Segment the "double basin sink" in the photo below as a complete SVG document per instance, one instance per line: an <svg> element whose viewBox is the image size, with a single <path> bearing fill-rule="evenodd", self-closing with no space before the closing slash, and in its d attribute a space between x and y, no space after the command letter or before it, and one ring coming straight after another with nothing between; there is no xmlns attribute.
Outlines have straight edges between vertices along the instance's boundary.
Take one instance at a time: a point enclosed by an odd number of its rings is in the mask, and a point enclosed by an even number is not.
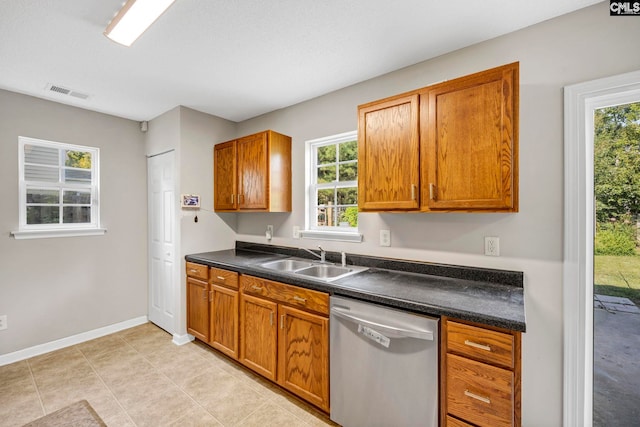
<svg viewBox="0 0 640 427"><path fill-rule="evenodd" d="M319 263L301 259L293 258L288 258L259 264L260 267L282 273L303 276L309 278L316 279L328 282L336 280L365 271L368 267L350 266L340 266L328 263Z"/></svg>

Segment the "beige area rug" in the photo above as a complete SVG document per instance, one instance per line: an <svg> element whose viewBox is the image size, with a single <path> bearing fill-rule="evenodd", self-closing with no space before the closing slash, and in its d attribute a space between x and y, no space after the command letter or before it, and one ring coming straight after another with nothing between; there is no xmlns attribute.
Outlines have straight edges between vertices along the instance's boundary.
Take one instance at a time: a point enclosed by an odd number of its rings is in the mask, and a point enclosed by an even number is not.
<svg viewBox="0 0 640 427"><path fill-rule="evenodd" d="M62 426L85 427L106 427L106 425L91 406L86 400L82 400L40 418L25 425L24 427L53 427Z"/></svg>

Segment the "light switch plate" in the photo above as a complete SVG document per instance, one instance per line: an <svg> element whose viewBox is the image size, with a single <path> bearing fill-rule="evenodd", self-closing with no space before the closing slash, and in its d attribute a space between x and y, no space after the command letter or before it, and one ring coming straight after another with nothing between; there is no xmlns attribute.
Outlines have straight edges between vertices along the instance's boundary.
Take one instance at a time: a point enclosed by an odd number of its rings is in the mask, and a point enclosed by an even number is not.
<svg viewBox="0 0 640 427"><path fill-rule="evenodd" d="M293 226L293 229L292 234L294 239L299 239L300 237L300 227L298 226Z"/></svg>

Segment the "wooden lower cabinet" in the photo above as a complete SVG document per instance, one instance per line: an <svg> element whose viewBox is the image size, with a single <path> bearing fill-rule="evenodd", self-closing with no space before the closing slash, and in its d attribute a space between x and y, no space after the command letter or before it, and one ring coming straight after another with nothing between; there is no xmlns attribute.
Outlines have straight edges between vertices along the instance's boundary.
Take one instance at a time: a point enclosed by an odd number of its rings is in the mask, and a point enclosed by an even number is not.
<svg viewBox="0 0 640 427"><path fill-rule="evenodd" d="M209 321L208 282L191 277L187 277L187 329L188 333L205 342L209 341Z"/></svg>
<svg viewBox="0 0 640 427"><path fill-rule="evenodd" d="M277 362L277 328L275 320L277 316L277 303L242 293L240 297L240 339L241 343L239 361L256 372L273 381L277 380L276 374Z"/></svg>
<svg viewBox="0 0 640 427"><path fill-rule="evenodd" d="M329 341L328 330L328 319L324 317L290 307L279 305L280 327L278 338L278 383L297 395L319 407L328 411L329 407L328 370L328 345Z"/></svg>
<svg viewBox="0 0 640 427"><path fill-rule="evenodd" d="M484 427L520 426L521 421L520 417L521 337L519 332L484 326L442 317L441 396L442 426L466 426L470 425Z"/></svg>
<svg viewBox="0 0 640 427"><path fill-rule="evenodd" d="M201 264L187 262L186 268L187 276L187 332L202 341L221 351L232 358L237 359L239 346L238 335L239 316L238 307L239 303L238 280L238 273L209 267Z"/></svg>
<svg viewBox="0 0 640 427"><path fill-rule="evenodd" d="M240 362L324 411L329 412L329 365L328 348L329 344L328 313L328 294L309 290L285 284L243 275L240 279Z"/></svg>
<svg viewBox="0 0 640 427"><path fill-rule="evenodd" d="M239 292L219 285L211 285L210 297L210 345L233 358L238 360L238 351L239 347L238 334L239 315L238 311L239 303Z"/></svg>

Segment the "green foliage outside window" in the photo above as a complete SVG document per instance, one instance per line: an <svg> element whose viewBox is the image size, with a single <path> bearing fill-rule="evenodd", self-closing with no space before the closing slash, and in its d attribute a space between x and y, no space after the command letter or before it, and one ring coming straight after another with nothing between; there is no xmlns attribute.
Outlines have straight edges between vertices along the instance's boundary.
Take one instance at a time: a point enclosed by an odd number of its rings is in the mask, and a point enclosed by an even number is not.
<svg viewBox="0 0 640 427"><path fill-rule="evenodd" d="M594 185L596 205L596 232L594 252L598 255L635 255L637 243L637 227L640 211L640 102L595 110L594 118Z"/></svg>

